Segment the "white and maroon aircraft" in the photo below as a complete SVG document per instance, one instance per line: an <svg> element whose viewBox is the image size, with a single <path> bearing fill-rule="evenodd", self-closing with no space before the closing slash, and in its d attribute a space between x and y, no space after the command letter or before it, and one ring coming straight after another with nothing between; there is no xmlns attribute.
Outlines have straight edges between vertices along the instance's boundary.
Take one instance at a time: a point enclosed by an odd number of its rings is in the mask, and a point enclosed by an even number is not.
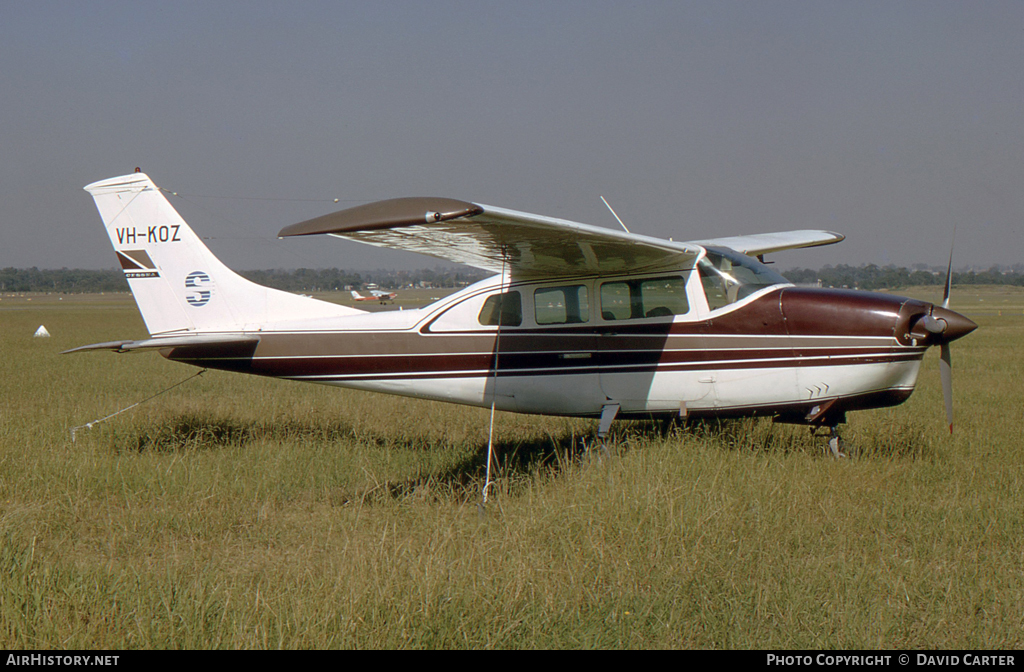
<svg viewBox="0 0 1024 672"><path fill-rule="evenodd" d="M378 301L383 304L389 300L393 300L397 297L397 293L391 292L386 292L379 290L369 290L371 294L370 296L363 296L357 290L352 290L351 293L353 300L358 301Z"/></svg>
<svg viewBox="0 0 1024 672"><path fill-rule="evenodd" d="M977 328L971 320L948 309L949 278L943 306L886 294L795 286L754 258L774 251L837 243L844 237L828 231L794 231L689 242L675 242L453 199L401 198L354 207L284 228L279 236L325 235L424 254L493 271L496 275L420 309L371 313L257 285L232 272L209 251L145 174L136 173L92 183L85 188L93 197L151 338L88 345L73 350L158 351L166 358L198 366L528 413L599 418L602 439L614 417L734 417L755 415L831 429L830 447L839 455L838 427L848 411L897 405L911 396L926 348L939 344L947 415L952 427L949 343Z"/></svg>

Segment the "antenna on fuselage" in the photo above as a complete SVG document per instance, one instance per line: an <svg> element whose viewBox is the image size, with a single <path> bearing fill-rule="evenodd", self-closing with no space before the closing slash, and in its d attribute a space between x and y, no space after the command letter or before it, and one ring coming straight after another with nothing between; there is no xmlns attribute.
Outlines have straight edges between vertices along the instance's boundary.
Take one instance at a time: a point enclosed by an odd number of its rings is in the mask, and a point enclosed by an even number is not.
<svg viewBox="0 0 1024 672"><path fill-rule="evenodd" d="M603 196L601 194L600 198L622 227L627 233L631 233L621 219Z"/></svg>

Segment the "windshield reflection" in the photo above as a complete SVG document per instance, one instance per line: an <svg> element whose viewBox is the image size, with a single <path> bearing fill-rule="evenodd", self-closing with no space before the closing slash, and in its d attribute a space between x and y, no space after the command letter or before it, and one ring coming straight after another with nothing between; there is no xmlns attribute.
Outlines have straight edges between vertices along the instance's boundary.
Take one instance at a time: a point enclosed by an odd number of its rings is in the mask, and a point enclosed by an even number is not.
<svg viewBox="0 0 1024 672"><path fill-rule="evenodd" d="M781 284L791 284L788 280L751 257L724 248L707 248L706 256L698 262L698 270L710 310L714 310L738 301L763 288Z"/></svg>

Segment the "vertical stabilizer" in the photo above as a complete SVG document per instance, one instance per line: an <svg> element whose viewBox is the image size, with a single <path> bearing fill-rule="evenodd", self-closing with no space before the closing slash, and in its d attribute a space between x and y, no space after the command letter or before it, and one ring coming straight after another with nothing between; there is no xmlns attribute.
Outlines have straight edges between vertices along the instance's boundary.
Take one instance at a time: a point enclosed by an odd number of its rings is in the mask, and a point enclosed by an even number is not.
<svg viewBox="0 0 1024 672"><path fill-rule="evenodd" d="M149 332L152 336L187 331L244 331L257 330L272 322L351 315L361 311L257 285L236 274L219 261L201 241L148 177L141 172L92 183L85 188L93 197L119 261Z"/></svg>

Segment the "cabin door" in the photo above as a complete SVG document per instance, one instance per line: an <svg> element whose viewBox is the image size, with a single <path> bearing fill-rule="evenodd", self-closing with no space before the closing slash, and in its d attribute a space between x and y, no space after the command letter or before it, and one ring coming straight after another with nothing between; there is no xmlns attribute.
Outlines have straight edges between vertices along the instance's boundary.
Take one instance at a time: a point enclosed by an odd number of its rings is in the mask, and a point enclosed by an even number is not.
<svg viewBox="0 0 1024 672"><path fill-rule="evenodd" d="M597 293L601 311L599 324L600 372L601 388L607 400L619 403L623 413L685 414L687 402L697 401L710 393L709 385L697 385L688 371L688 361L699 354L702 347L702 337L697 327L688 321L693 303L688 297L688 279L691 274L676 274L643 278L629 278L598 283Z"/></svg>
<svg viewBox="0 0 1024 672"><path fill-rule="evenodd" d="M588 281L524 289L524 308L532 313L533 327L501 336L499 370L515 398L518 411L530 413L565 415L598 415L605 402L600 386L596 363L598 352L593 316L592 287Z"/></svg>

